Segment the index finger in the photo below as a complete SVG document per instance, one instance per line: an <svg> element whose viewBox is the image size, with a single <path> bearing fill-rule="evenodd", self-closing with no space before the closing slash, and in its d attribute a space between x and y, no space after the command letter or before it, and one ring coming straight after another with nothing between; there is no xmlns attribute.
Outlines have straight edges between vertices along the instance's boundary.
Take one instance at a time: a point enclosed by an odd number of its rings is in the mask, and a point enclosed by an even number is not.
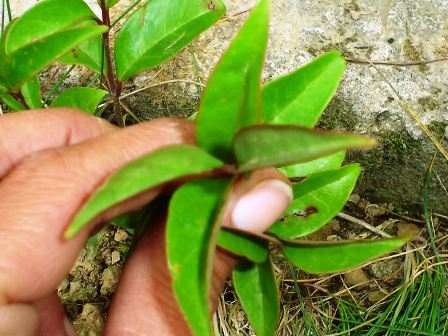
<svg viewBox="0 0 448 336"><path fill-rule="evenodd" d="M87 228L72 240L62 241L62 234L68 224L90 194L112 173L125 164L153 150L169 145L185 143L194 145L194 122L178 119L159 119L154 121L107 133L76 144L60 148L47 149L21 160L14 169L10 171L0 183L0 211L2 218L0 225L0 303L11 302L30 302L46 296L52 292L69 271L83 245L88 234ZM121 208L121 212L139 207L153 198L161 191L156 188L136 198L132 204L128 203ZM96 218L98 223L103 218Z"/></svg>
<svg viewBox="0 0 448 336"><path fill-rule="evenodd" d="M8 171L18 163L22 159L32 153L45 149L69 145L112 131L117 128L101 119L92 117L84 112L67 108L59 108L57 109L44 109L5 114L0 117L0 179L6 175Z"/></svg>

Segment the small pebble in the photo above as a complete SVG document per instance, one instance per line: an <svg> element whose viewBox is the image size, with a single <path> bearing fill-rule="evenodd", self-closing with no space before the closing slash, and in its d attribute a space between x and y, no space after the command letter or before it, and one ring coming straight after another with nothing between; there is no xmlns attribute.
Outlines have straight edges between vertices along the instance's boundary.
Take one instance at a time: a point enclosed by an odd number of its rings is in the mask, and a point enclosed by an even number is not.
<svg viewBox="0 0 448 336"><path fill-rule="evenodd" d="M386 295L386 294L380 291L374 291L368 294L368 300L371 302L375 302L379 301L385 297Z"/></svg>
<svg viewBox="0 0 448 336"><path fill-rule="evenodd" d="M114 264L120 261L121 257L119 252L117 251L113 251L111 254L111 263Z"/></svg>
<svg viewBox="0 0 448 336"><path fill-rule="evenodd" d="M123 242L128 240L129 238L130 240L130 235L124 230L123 229L119 229L115 234L114 236L114 240L119 242Z"/></svg>
<svg viewBox="0 0 448 336"><path fill-rule="evenodd" d="M397 236L399 237L412 236L417 236L419 235L421 230L420 229L417 225L409 223L403 222L397 224L398 231L397 232Z"/></svg>
<svg viewBox="0 0 448 336"><path fill-rule="evenodd" d="M378 261L369 265L368 267L369 271L369 273L377 279L384 279L388 278L393 274L402 266L403 262L401 258L393 258L391 259ZM400 276L400 274L396 274L395 277Z"/></svg>
<svg viewBox="0 0 448 336"><path fill-rule="evenodd" d="M66 278L64 278L64 279L61 283L58 289L59 292L64 293L68 291L70 283L68 279Z"/></svg>
<svg viewBox="0 0 448 336"><path fill-rule="evenodd" d="M369 204L366 208L366 210L367 214L373 217L381 216L382 215L386 213L386 209L385 208L380 206L377 204Z"/></svg>
<svg viewBox="0 0 448 336"><path fill-rule="evenodd" d="M370 280L365 272L361 269L355 269L345 274L345 281L350 287L354 286L358 289L365 288L369 286L369 282Z"/></svg>
<svg viewBox="0 0 448 336"><path fill-rule="evenodd" d="M113 293L114 292L121 272L121 268L117 265L113 265L104 270L102 276L102 285L100 291L101 295L109 295Z"/></svg>
<svg viewBox="0 0 448 336"><path fill-rule="evenodd" d="M357 205L360 201L360 197L359 194L354 193L349 196L348 201L349 201Z"/></svg>

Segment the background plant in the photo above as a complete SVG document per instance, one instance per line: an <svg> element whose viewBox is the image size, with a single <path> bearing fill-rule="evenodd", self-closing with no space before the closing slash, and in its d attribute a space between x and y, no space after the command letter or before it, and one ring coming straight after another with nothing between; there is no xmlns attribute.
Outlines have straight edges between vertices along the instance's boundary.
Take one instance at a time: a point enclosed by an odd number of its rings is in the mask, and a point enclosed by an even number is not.
<svg viewBox="0 0 448 336"><path fill-rule="evenodd" d="M77 87L65 90L50 103L51 107L75 107L90 113L95 112L100 101L107 95L106 106L111 102L118 125L125 126L119 101L124 82L133 76L145 70L155 67L171 58L193 39L216 22L225 13L225 5L219 0L208 1L198 0L176 0L172 1L154 0L148 1L133 13L126 21L117 35L113 44L110 40L110 28L128 12L123 13L115 22L111 22L109 11L119 0L97 0L103 14L100 20L83 0L46 0L37 4L20 17L11 21L3 32L0 41L0 96L11 110L18 111L30 108L39 108L45 106L54 90L47 97L41 97L41 88L37 74L50 64L56 61L67 64L81 64L88 67L97 73L101 84L107 90ZM128 10L132 9L142 1L138 0Z"/></svg>
<svg viewBox="0 0 448 336"><path fill-rule="evenodd" d="M177 178L209 171L226 166L226 172L221 178L199 178L186 183L175 192L170 202L167 229L167 253L175 294L193 331L199 335L211 335L212 331L209 318L208 291L215 248L217 244L242 257L241 262L233 273L235 288L252 326L258 335L272 335L278 322L278 292L268 251L269 243L277 244L286 258L299 268L312 273L334 272L351 268L399 246L405 242L405 238L376 241L334 242L312 242L296 239L318 230L339 211L349 195L360 172L358 164L340 167L345 149L371 146L375 141L355 135L326 132L311 129L336 89L344 68L344 61L337 52L325 54L303 68L260 87L260 80L267 40L268 22L268 0L261 0L211 75L197 117L197 140L199 147L179 145L162 148L135 161L122 168L100 187L79 213L66 232L66 238L72 237L90 220L104 210L144 190ZM294 201L285 214L285 219L274 224L266 234L256 235L229 228L221 228L221 219L233 181L255 169L268 166L277 166L290 177L308 177L293 185ZM150 222L152 204L148 209L142 209L138 214L146 213L146 222ZM253 295L254 291L263 295Z"/></svg>

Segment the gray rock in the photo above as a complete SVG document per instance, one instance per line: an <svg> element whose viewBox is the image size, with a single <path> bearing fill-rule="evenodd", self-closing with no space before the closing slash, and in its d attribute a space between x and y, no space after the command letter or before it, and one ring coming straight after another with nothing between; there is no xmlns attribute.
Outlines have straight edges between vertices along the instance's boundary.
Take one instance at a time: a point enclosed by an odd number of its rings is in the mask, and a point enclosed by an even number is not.
<svg viewBox="0 0 448 336"><path fill-rule="evenodd" d="M369 273L377 279L385 279L393 275L401 266L403 262L400 258L393 258L391 259L378 261L369 265L368 267ZM397 276L396 274L395 277Z"/></svg>

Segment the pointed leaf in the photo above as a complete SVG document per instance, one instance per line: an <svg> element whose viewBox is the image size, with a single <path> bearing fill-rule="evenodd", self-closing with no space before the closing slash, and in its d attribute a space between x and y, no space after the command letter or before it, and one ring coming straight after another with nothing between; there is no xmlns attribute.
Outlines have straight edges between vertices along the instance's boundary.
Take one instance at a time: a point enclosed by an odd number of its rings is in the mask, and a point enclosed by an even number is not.
<svg viewBox="0 0 448 336"><path fill-rule="evenodd" d="M231 187L231 179L213 179L209 178L193 180L181 186L174 194L170 202L166 233L166 243L168 264L172 279L174 292L181 308L195 335L212 335L208 295L211 282L211 277L216 246L216 238L222 218L226 196Z"/></svg>
<svg viewBox="0 0 448 336"><path fill-rule="evenodd" d="M116 68L119 81L123 81L147 69L157 66L172 57L197 36L215 23L225 13L225 7L220 0L205 1L201 0L151 0L134 12L117 35L115 43Z"/></svg>
<svg viewBox="0 0 448 336"><path fill-rule="evenodd" d="M12 53L6 63L5 75L12 87L13 91L17 90L21 85L48 65L81 43L91 38L102 34L107 31L107 27L103 26L92 25L92 26L76 28L64 30L26 45Z"/></svg>
<svg viewBox="0 0 448 336"><path fill-rule="evenodd" d="M14 26L9 33L7 40L5 41L6 53L10 55L17 50L37 41L41 40L62 30L64 30L83 20L98 19L87 4L82 0L47 0L39 3L34 6L27 11L15 22Z"/></svg>
<svg viewBox="0 0 448 336"><path fill-rule="evenodd" d="M223 166L223 163L202 150L196 147L188 145L176 145L162 148L148 154L126 165L110 177L91 197L76 216L64 234L65 238L71 238L91 220L96 216L105 210L118 203L138 194L143 191L177 178L209 171L219 167Z"/></svg>
<svg viewBox="0 0 448 336"><path fill-rule="evenodd" d="M331 169L334 169L340 167L345 157L345 150L331 155L322 157L311 161L306 162L279 168L280 171L290 178L295 177L303 177L308 175L316 171Z"/></svg>
<svg viewBox="0 0 448 336"><path fill-rule="evenodd" d="M358 266L373 258L377 257L398 248L409 240L409 236L403 238L399 238L376 240L363 240L343 242L313 242L300 240L292 242L284 241L284 245L281 248L283 253L288 260L300 269L309 273L315 273L319 274L345 271Z"/></svg>
<svg viewBox="0 0 448 336"><path fill-rule="evenodd" d="M70 51L69 53L58 59L58 62L65 64L79 64L84 65L88 67L94 71L98 73L107 72L107 65L104 59L103 46L103 41L102 36L97 36L87 41L82 43L78 46ZM91 21L86 21L77 26L80 27L85 26L91 24Z"/></svg>
<svg viewBox="0 0 448 336"><path fill-rule="evenodd" d="M223 227L220 231L218 237L218 245L236 255L245 257L254 262L259 263L265 261L268 256L269 246L268 241L247 231L238 230L234 228Z"/></svg>
<svg viewBox="0 0 448 336"><path fill-rule="evenodd" d="M107 91L99 89L83 87L74 87L65 90L58 95L50 105L52 107L67 107L76 108L91 114L95 112L97 107L100 102L108 93Z"/></svg>
<svg viewBox="0 0 448 336"><path fill-rule="evenodd" d="M336 90L344 70L345 66L345 60L341 57L339 52L333 51L323 55L301 68L289 74L272 81L263 86L262 95L263 99L262 114L263 123L280 124L291 124L299 126L314 126L326 106Z"/></svg>
<svg viewBox="0 0 448 336"><path fill-rule="evenodd" d="M233 144L234 149L239 165L239 172L252 170L258 168L270 166L284 166L289 164L309 161L313 159L338 152L342 150L367 147L375 145L375 140L357 135L346 133L340 133L314 130L304 127L285 125L261 125L246 128L241 131L235 136Z"/></svg>
<svg viewBox="0 0 448 336"><path fill-rule="evenodd" d="M21 91L26 103L27 103L28 107L32 109L37 109L42 107L41 92L41 88L38 76L34 76L29 80L21 87Z"/></svg>
<svg viewBox="0 0 448 336"><path fill-rule="evenodd" d="M251 325L258 336L268 336L273 335L279 321L279 298L277 285L275 281L274 273L271 259L269 258L262 263L253 263L246 259L242 259L232 274L235 289L242 306L248 318Z"/></svg>
<svg viewBox="0 0 448 336"><path fill-rule="evenodd" d="M231 144L234 136L239 129L252 125L258 124L260 120L260 97L261 93L260 84L261 73L264 61L264 56L267 43L267 35L269 20L269 1L262 0L253 11L240 31L220 60L210 77L202 98L200 109L197 118L197 139L199 146L227 162L235 162Z"/></svg>
<svg viewBox="0 0 448 336"><path fill-rule="evenodd" d="M321 228L339 212L345 204L355 185L357 178L360 173L360 167L357 163L337 169L313 173L308 178L301 182L293 184L293 188L294 198L292 203L285 213L286 216L283 221L278 221L267 230L281 238L294 238L304 236L314 232Z"/></svg>

